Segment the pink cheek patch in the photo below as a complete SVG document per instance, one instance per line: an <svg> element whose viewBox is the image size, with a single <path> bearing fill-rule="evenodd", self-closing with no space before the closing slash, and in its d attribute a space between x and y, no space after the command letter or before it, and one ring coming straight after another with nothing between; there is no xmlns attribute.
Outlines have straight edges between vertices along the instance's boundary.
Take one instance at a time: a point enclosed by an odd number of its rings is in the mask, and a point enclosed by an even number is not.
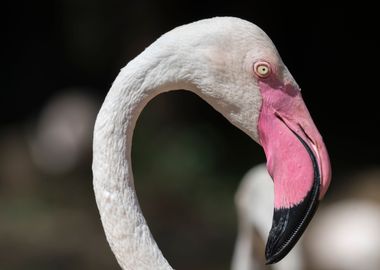
<svg viewBox="0 0 380 270"><path fill-rule="evenodd" d="M259 121L260 140L265 152L267 159L267 168L274 181L274 204L275 208L288 208L298 204L303 201L307 194L311 190L314 179L314 174L313 165L309 154L301 142L289 128L272 112L266 111L264 106Z"/></svg>

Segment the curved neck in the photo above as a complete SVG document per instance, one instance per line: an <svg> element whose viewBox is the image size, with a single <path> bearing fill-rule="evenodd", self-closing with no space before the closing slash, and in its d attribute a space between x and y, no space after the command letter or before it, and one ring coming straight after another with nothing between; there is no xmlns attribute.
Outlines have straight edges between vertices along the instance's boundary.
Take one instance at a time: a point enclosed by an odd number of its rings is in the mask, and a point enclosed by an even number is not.
<svg viewBox="0 0 380 270"><path fill-rule="evenodd" d="M96 199L106 236L109 243L119 263L123 269L158 269L172 269L162 254L151 234L140 208L135 190L131 162L131 147L133 131L138 117L144 106L154 97L162 92L177 89L184 89L191 90L197 93L197 88L193 82L196 77L189 78L190 67L186 66L188 62L177 58L167 57L167 50L159 50L155 47L150 47L122 69L112 86L103 104L96 121L94 132L93 157L93 181Z"/></svg>
<svg viewBox="0 0 380 270"><path fill-rule="evenodd" d="M122 69L112 86L100 110L95 124L93 148L93 181L96 199L107 239L120 265L126 270L151 270L172 269L162 254L152 236L141 211L135 191L131 162L131 148L133 132L138 116L146 104L155 96L166 91L178 89L190 90L205 100L233 124L258 142L257 121L261 105L261 97L256 80L252 79L251 69L252 57L250 53L253 45L259 47L264 42L272 47L270 40L260 29L248 22L236 18L224 17L203 20L176 28L162 36Z"/></svg>

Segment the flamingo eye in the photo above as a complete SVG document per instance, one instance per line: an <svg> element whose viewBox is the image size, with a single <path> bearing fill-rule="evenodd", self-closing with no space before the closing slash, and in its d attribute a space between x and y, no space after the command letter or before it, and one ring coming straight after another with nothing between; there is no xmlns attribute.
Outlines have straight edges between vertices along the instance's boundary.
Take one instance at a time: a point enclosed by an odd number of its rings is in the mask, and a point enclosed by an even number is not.
<svg viewBox="0 0 380 270"><path fill-rule="evenodd" d="M254 71L258 77L264 78L268 77L271 73L271 69L269 63L261 61L254 63Z"/></svg>

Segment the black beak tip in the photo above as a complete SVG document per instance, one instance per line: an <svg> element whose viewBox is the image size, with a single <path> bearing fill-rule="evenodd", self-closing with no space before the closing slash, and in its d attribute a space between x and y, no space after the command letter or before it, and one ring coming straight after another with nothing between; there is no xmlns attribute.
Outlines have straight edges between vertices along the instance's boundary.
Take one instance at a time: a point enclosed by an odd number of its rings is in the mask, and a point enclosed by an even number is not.
<svg viewBox="0 0 380 270"><path fill-rule="evenodd" d="M314 184L314 188L309 192L304 201L297 205L290 208L275 209L274 211L272 227L269 235L265 253L266 259L266 265L278 262L286 256L299 240L315 213L318 206L318 197L316 196L319 192L319 186Z"/></svg>

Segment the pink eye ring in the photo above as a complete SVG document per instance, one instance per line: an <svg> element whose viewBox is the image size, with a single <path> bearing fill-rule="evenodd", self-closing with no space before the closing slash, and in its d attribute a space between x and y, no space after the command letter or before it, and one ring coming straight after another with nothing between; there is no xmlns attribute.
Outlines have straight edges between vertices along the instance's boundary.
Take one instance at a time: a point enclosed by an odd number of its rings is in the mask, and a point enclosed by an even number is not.
<svg viewBox="0 0 380 270"><path fill-rule="evenodd" d="M254 70L255 74L261 78L267 78L271 73L271 68L269 63L263 61L259 61L254 64Z"/></svg>

